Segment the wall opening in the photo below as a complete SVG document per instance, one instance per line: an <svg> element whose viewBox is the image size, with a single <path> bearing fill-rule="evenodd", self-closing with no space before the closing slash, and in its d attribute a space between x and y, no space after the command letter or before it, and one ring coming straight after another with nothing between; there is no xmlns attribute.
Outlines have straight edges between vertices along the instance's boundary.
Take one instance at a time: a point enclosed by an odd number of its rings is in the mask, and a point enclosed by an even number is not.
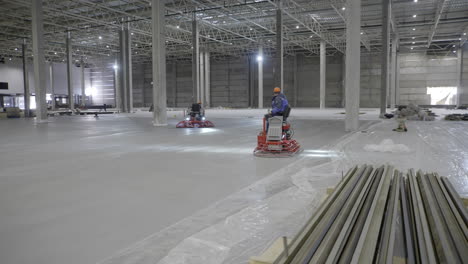
<svg viewBox="0 0 468 264"><path fill-rule="evenodd" d="M456 105L457 89L457 87L427 87L427 94L430 95L431 101L431 105Z"/></svg>

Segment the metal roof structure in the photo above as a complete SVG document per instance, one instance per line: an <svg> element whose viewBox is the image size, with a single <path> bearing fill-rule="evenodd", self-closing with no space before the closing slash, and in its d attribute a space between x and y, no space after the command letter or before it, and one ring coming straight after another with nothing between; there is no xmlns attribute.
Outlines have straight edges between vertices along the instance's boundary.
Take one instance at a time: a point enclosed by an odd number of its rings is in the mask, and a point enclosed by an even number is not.
<svg viewBox="0 0 468 264"><path fill-rule="evenodd" d="M133 63L151 61L151 1L141 0L44 0L44 35L46 60L59 62L66 60L66 41L67 31L72 33L73 60L83 60L91 64L106 59L114 59L119 52L119 31L123 25L128 23L131 33ZM201 47L209 49L214 59L233 56L238 57L257 53L259 45L263 45L265 54L275 53L276 18L277 0L168 0L166 4L166 34L167 56L169 60L191 60L192 48L192 22L195 18L199 22ZM467 41L468 25L468 0L393 0L391 5L392 33L399 38L400 50L406 51L448 54ZM284 47L286 56L297 53L313 56L319 54L321 39L326 41L328 54L341 53L345 52L346 0L281 0L283 15ZM21 45L24 38L30 45L31 39L31 0L0 0L0 56L7 59L21 57ZM362 0L361 41L362 49L368 52L379 52L381 47L382 17L382 1L374 0Z"/></svg>

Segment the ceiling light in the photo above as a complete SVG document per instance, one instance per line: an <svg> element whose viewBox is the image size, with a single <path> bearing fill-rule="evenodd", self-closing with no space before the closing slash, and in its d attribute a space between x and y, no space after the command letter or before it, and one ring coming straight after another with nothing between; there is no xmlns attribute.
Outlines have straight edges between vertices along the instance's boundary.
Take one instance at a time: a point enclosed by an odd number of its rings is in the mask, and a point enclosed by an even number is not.
<svg viewBox="0 0 468 264"><path fill-rule="evenodd" d="M139 46L137 45L139 44L135 44L135 47Z"/></svg>
<svg viewBox="0 0 468 264"><path fill-rule="evenodd" d="M259 55L257 57L257 61L259 62L263 61L263 57Z"/></svg>
<svg viewBox="0 0 468 264"><path fill-rule="evenodd" d="M411 47L411 50L413 50L413 47Z"/></svg>
<svg viewBox="0 0 468 264"><path fill-rule="evenodd" d="M310 35L310 38L314 37L312 36L314 35Z"/></svg>
<svg viewBox="0 0 468 264"><path fill-rule="evenodd" d="M131 35L134 35L133 31L132 33L131 31Z"/></svg>
<svg viewBox="0 0 468 264"><path fill-rule="evenodd" d="M109 48L109 45L106 45L106 48Z"/></svg>
<svg viewBox="0 0 468 264"><path fill-rule="evenodd" d="M254 29L250 28L248 29L251 31Z"/></svg>
<svg viewBox="0 0 468 264"><path fill-rule="evenodd" d="M223 24L227 23L225 22L227 21L223 21Z"/></svg>
<svg viewBox="0 0 468 264"><path fill-rule="evenodd" d="M13 58L9 58L10 62L12 59Z"/></svg>
<svg viewBox="0 0 468 264"><path fill-rule="evenodd" d="M412 37L412 39L415 39L415 37Z"/></svg>
<svg viewBox="0 0 468 264"><path fill-rule="evenodd" d="M97 37L101 40L102 38L102 36Z"/></svg>
<svg viewBox="0 0 468 264"><path fill-rule="evenodd" d="M454 50L453 53L456 53L458 51Z"/></svg>
<svg viewBox="0 0 468 264"><path fill-rule="evenodd" d="M345 10L347 8L343 7L342 6L342 10Z"/></svg>
<svg viewBox="0 0 468 264"><path fill-rule="evenodd" d="M419 0L414 0L415 3L419 2L417 1Z"/></svg>
<svg viewBox="0 0 468 264"><path fill-rule="evenodd" d="M110 56L110 54L107 54L107 56Z"/></svg>
<svg viewBox="0 0 468 264"><path fill-rule="evenodd" d="M360 32L361 35L363 35L363 32Z"/></svg>
<svg viewBox="0 0 468 264"><path fill-rule="evenodd" d="M17 49L19 48L15 48L15 51L19 50ZM465 34L466 36L466 33Z"/></svg>
<svg viewBox="0 0 468 264"><path fill-rule="evenodd" d="M460 41L463 39L459 38Z"/></svg>
<svg viewBox="0 0 468 264"><path fill-rule="evenodd" d="M462 34L466 36L468 34L466 32Z"/></svg>
<svg viewBox="0 0 468 264"><path fill-rule="evenodd" d="M57 52L54 52L55 55L57 55Z"/></svg>
<svg viewBox="0 0 468 264"><path fill-rule="evenodd" d="M453 45L453 47L456 47L456 45Z"/></svg>
<svg viewBox="0 0 468 264"><path fill-rule="evenodd" d="M412 42L412 44L415 44L415 42Z"/></svg>
<svg viewBox="0 0 468 264"><path fill-rule="evenodd" d="M296 25L296 29L299 29L299 25Z"/></svg>
<svg viewBox="0 0 468 264"><path fill-rule="evenodd" d="M415 31L417 29L414 28L411 30Z"/></svg>
<svg viewBox="0 0 468 264"><path fill-rule="evenodd" d="M181 27L178 25L175 27L178 29Z"/></svg>
<svg viewBox="0 0 468 264"><path fill-rule="evenodd" d="M418 16L415 14L414 13L413 18L416 18Z"/></svg>
<svg viewBox="0 0 468 264"><path fill-rule="evenodd" d="M118 69L118 65L116 64L114 64L113 67L115 70Z"/></svg>
<svg viewBox="0 0 468 264"><path fill-rule="evenodd" d="M135 54L138 54L138 52L135 52Z"/></svg>
<svg viewBox="0 0 468 264"><path fill-rule="evenodd" d="M77 49L77 53L78 52L81 50Z"/></svg>

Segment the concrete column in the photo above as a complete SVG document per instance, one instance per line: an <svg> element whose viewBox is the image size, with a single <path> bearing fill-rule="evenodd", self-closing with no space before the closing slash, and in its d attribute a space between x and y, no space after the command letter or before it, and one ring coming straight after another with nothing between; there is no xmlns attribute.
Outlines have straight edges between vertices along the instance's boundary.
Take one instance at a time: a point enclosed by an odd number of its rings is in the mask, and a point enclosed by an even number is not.
<svg viewBox="0 0 468 264"><path fill-rule="evenodd" d="M173 107L177 107L177 65L176 63L172 63L171 65L173 74L173 91L172 89L173 95Z"/></svg>
<svg viewBox="0 0 468 264"><path fill-rule="evenodd" d="M23 39L22 50L22 54L23 72L24 92L24 105L25 107L24 112L24 116L26 117L30 117L30 95L29 82L27 65L26 44L26 39Z"/></svg>
<svg viewBox="0 0 468 264"><path fill-rule="evenodd" d="M396 67L397 47L397 39L394 38L392 42L391 59L391 69L390 88L390 107L391 109L395 108L396 96Z"/></svg>
<svg viewBox="0 0 468 264"><path fill-rule="evenodd" d="M124 27L124 31L125 47L126 48L125 53L125 59L126 65L125 63L126 87L126 106L127 112L132 113L133 111L133 90L132 67L132 47L131 36L129 28L130 28L130 24L131 23L127 22Z"/></svg>
<svg viewBox="0 0 468 264"><path fill-rule="evenodd" d="M120 80L119 81L120 95L121 101L120 99L120 104L121 112L128 112L127 84L128 84L126 71L128 63L126 53L128 49L126 46L127 44L125 31L125 27L123 24L119 33L120 49L120 59L119 68L118 66Z"/></svg>
<svg viewBox="0 0 468 264"><path fill-rule="evenodd" d="M263 54L263 47L261 46L259 47L258 62L258 108L263 108L263 59L264 61Z"/></svg>
<svg viewBox="0 0 468 264"><path fill-rule="evenodd" d="M463 67L464 67L463 62L463 50L460 46L457 51L457 101L456 103L458 108L461 104L461 100L460 100L463 93L462 83L462 79Z"/></svg>
<svg viewBox="0 0 468 264"><path fill-rule="evenodd" d="M153 115L153 124L156 126L166 126L167 124L166 90L166 57L165 34L164 30L165 28L165 1L152 0L152 41L152 49L153 93L153 104L154 108Z"/></svg>
<svg viewBox="0 0 468 264"><path fill-rule="evenodd" d="M200 63L199 69L200 67L199 74L199 78L200 96L200 100L198 101L202 102L202 105L205 106L205 79L204 81L205 73L204 55L204 51L203 51L199 53L201 54L200 55L199 59Z"/></svg>
<svg viewBox="0 0 468 264"><path fill-rule="evenodd" d="M294 88L293 86L294 92L294 99L293 104L294 102L294 107L297 107L298 91L298 80L297 76L298 62L298 53L294 54L293 69L293 80Z"/></svg>
<svg viewBox="0 0 468 264"><path fill-rule="evenodd" d="M348 0L346 9L348 19L346 21L346 71L345 69L346 78L345 82L346 88L346 110L345 127L346 131L356 131L359 127L359 112L360 90L360 34L361 12L361 0Z"/></svg>
<svg viewBox="0 0 468 264"><path fill-rule="evenodd" d="M51 90L51 97L52 101L51 108L53 110L57 109L56 108L55 94L54 79L53 66L53 62L50 62L49 67L49 75Z"/></svg>
<svg viewBox="0 0 468 264"><path fill-rule="evenodd" d="M114 92L115 96L114 100L115 104L115 108L119 110L117 111L122 111L121 106L122 99L121 98L121 90L122 90L120 86L121 86L120 82L121 78L120 76L120 72L119 68L121 68L121 65L118 64L119 59L116 59L113 67L114 71Z"/></svg>
<svg viewBox="0 0 468 264"><path fill-rule="evenodd" d="M198 82L200 68L199 67L199 57L200 59L199 52L200 54L199 45L199 29L197 23L195 19L195 12L194 15L194 19L192 22L192 77L193 85L192 100L193 102L198 101L200 96L199 89L199 80Z"/></svg>
<svg viewBox="0 0 468 264"><path fill-rule="evenodd" d="M45 69L45 61L43 43L43 15L42 0L33 0L32 3L32 29L33 51L34 77L35 89L36 111L36 121L41 122L47 121L48 116L47 115L46 90L46 84L45 80L46 76Z"/></svg>
<svg viewBox="0 0 468 264"><path fill-rule="evenodd" d="M400 88L399 84L400 74L400 61L398 55L399 52L397 50L396 59L396 64L395 81L395 101L396 105L400 105Z"/></svg>
<svg viewBox="0 0 468 264"><path fill-rule="evenodd" d="M85 67L83 59L82 58L80 62L81 70L81 106L83 106L83 108L86 104L85 84Z"/></svg>
<svg viewBox="0 0 468 264"><path fill-rule="evenodd" d="M345 104L346 98L346 56L347 55L343 54L342 59L342 94L341 107L345 108L346 102Z"/></svg>
<svg viewBox="0 0 468 264"><path fill-rule="evenodd" d="M389 63L388 59L389 55L390 35L390 29L389 31L390 26L389 11L390 0L382 0L382 37L381 44L382 42L381 63L381 87L380 110L380 116L382 117L386 112L387 101L388 81L388 67Z"/></svg>
<svg viewBox="0 0 468 264"><path fill-rule="evenodd" d="M72 71L73 63L71 39L71 33L69 30L67 33L66 43L66 47L67 67L67 81L68 101L69 107L72 111L74 108L74 103L73 82L73 76Z"/></svg>
<svg viewBox="0 0 468 264"><path fill-rule="evenodd" d="M322 40L320 43L320 109L324 109L325 107L326 93L326 42Z"/></svg>
<svg viewBox="0 0 468 264"><path fill-rule="evenodd" d="M282 5L281 1L277 1L278 8L276 11L276 59L274 77L275 82L274 85L276 87L280 87L284 94L284 80L283 59L284 55L283 40L283 27L282 29L283 24Z"/></svg>
<svg viewBox="0 0 468 264"><path fill-rule="evenodd" d="M211 96L210 77L210 53L209 51L205 51L205 62L204 60L205 68L205 107L207 108L211 107Z"/></svg>

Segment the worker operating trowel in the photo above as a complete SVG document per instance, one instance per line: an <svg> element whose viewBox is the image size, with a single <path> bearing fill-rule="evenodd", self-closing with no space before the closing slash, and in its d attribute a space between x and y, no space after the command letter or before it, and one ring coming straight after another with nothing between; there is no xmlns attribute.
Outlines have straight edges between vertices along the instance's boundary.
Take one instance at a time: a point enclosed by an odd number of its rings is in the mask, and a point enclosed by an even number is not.
<svg viewBox="0 0 468 264"><path fill-rule="evenodd" d="M397 128L393 129L393 131L400 132L406 132L408 131L406 125L407 115L405 114L406 112L402 106L399 106L397 111L395 113L396 119L398 123L398 124Z"/></svg>

